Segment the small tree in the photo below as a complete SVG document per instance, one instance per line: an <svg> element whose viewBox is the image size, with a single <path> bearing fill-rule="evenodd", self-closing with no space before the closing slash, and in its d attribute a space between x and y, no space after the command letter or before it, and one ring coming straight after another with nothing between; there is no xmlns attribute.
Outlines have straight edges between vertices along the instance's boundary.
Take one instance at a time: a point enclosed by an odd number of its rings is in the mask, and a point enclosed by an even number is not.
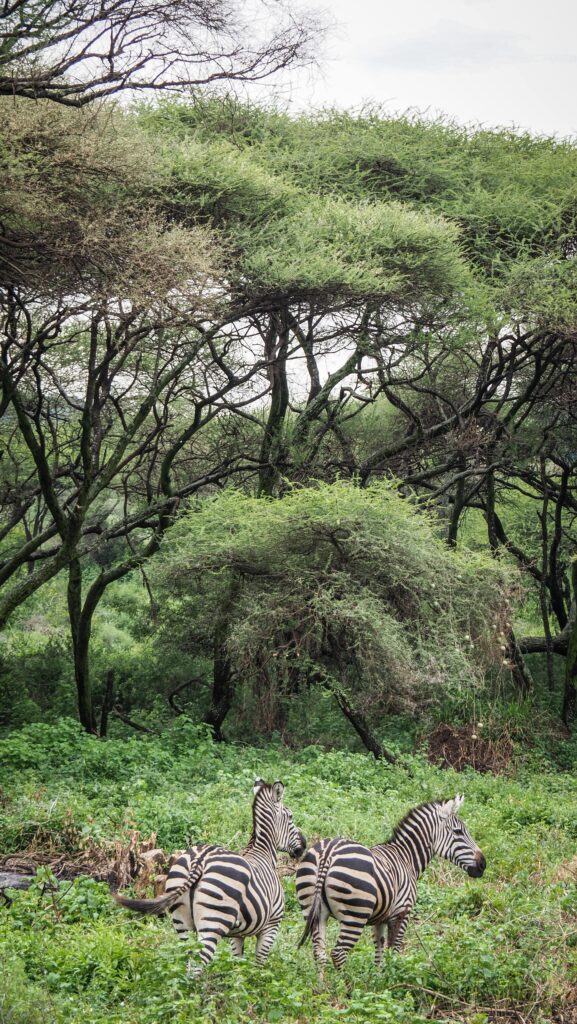
<svg viewBox="0 0 577 1024"><path fill-rule="evenodd" d="M236 583L230 595L225 646L233 671L258 689L282 697L306 692L307 687L321 685L330 691L367 747L377 756L386 755L376 733L376 723L391 711L407 710L436 702L452 690L478 684L488 666L503 663L501 638L513 584L509 571L491 557L453 552L441 540L434 520L417 512L390 484L379 483L362 490L345 482L291 490L281 501L246 497L233 490L198 503L174 529L164 548L162 575L173 595L188 593L196 578L213 576L213 608L222 607L222 589L227 578ZM207 616L211 617L209 590Z"/></svg>

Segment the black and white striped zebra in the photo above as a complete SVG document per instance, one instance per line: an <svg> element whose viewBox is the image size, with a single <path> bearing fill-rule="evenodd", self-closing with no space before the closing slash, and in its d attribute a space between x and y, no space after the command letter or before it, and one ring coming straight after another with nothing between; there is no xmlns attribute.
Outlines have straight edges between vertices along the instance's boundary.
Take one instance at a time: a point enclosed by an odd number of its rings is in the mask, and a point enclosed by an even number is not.
<svg viewBox="0 0 577 1024"><path fill-rule="evenodd" d="M200 845L193 847L173 864L167 879L165 894L150 900L135 900L116 895L116 899L123 907L143 913L160 913L170 911L178 937L186 941L191 931L195 930L201 943L200 964L190 960L188 971L196 977L212 959L219 940L226 937L231 939L235 956L242 957L245 937L256 935L256 960L259 965L266 960L282 919L284 908L284 894L276 869L277 851L283 850L295 857L301 857L306 848L305 838L293 821L291 812L282 804L284 785L279 781L269 784L258 778L254 783L253 828L247 847L239 855L219 845Z"/></svg>
<svg viewBox="0 0 577 1024"><path fill-rule="evenodd" d="M410 913L416 901L417 881L435 855L441 856L462 868L473 877L480 877L486 868L485 858L457 814L465 798L458 795L449 801L426 803L412 809L396 827L389 842L369 847L341 838L321 840L312 847L299 865L296 875L297 894L307 923L299 946L311 935L315 958L321 967L326 963L325 937L327 920L331 915L340 922L340 932L331 957L336 968L341 969L366 924L372 925L375 945L375 963L380 964L385 943L385 926L389 948L400 949Z"/></svg>

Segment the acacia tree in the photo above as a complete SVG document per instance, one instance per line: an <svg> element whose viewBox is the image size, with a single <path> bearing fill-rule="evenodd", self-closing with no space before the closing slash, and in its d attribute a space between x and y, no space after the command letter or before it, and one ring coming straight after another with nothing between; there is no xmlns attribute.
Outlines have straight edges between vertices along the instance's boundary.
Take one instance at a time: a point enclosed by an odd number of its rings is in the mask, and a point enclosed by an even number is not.
<svg viewBox="0 0 577 1024"><path fill-rule="evenodd" d="M53 310L45 320L25 306L16 292L8 306L7 334L3 348L2 381L6 413L18 424L7 445L4 502L7 517L0 579L3 585L0 612L3 623L21 602L64 568L68 570L68 600L81 721L92 732L95 727L88 663L88 650L93 613L106 587L138 566L156 550L182 499L200 489L218 482L247 464L241 455L204 445L200 457L191 450L192 442L223 409L240 408L258 393L246 387L262 370L264 364L243 362L231 335L219 337L217 327L194 326L189 304L180 309L162 302L153 307L135 309L117 301L89 303L71 313L69 307ZM114 564L101 570L83 595L83 562L116 541ZM26 486L18 475L23 450L28 468ZM17 474L10 480L9 463ZM28 526L22 538L20 524Z"/></svg>
<svg viewBox="0 0 577 1024"><path fill-rule="evenodd" d="M196 601L196 588L202 586L204 627L210 632L210 623L227 590L227 630L225 649L233 674L254 689L261 708L268 707L278 728L283 701L305 699L309 686L327 688L365 745L377 757L392 758L379 737L379 724L389 713L437 703L448 695L476 685L489 665L502 665L499 631L506 617L515 582L509 569L487 556L465 557L447 548L435 534L434 521L420 513L384 482L362 489L344 482L289 490L281 501L250 497L231 490L193 505L167 537L160 560L154 566L156 586L182 598L161 613L179 643L185 639L189 597ZM221 710L220 725L233 700L232 686Z"/></svg>
<svg viewBox="0 0 577 1024"><path fill-rule="evenodd" d="M81 107L95 100L125 91L163 90L235 81L259 81L283 69L310 63L320 34L320 22L313 14L295 14L280 3L258 5L248 25L239 4L213 0L105 0L7 0L0 9L0 95L52 100L64 105Z"/></svg>
<svg viewBox="0 0 577 1024"><path fill-rule="evenodd" d="M310 222L325 229L309 250L310 229L293 215L297 230L284 218L278 238L288 241L279 265L285 303L262 329L263 340L278 357L271 377L272 399L262 441L261 493L281 493L287 481L348 474L363 481L393 473L444 517L449 545L456 545L463 516L471 509L483 513L490 549L510 553L538 587L544 638L517 638L510 628L507 652L518 688L524 693L532 686L522 651L546 650L552 680L552 654L566 652L570 604L567 562L575 546L574 443L577 368L574 341L577 322L575 266L577 153L574 146L507 133L465 132L452 126L388 119L370 111L359 117L331 113L293 121L228 112L210 122L261 167L274 169L292 189L305 188L320 198ZM328 209L335 225L339 200L348 220L335 231L361 276L366 266L349 230L359 198L375 212L384 206L390 215L399 199L437 210L460 227L458 243L472 271L468 290L444 291L450 275L446 267L429 290L422 287L428 273L410 275L411 290L366 287L357 291L350 276L336 303L331 283L334 266L326 249ZM540 540L533 550L509 535L504 509L509 496L521 492L534 500ZM287 353L297 346L309 377L308 393L297 392ZM309 259L327 287L298 296L293 283L310 284ZM379 234L384 248L392 233L380 221ZM402 262L406 241L395 237Z"/></svg>
<svg viewBox="0 0 577 1024"><path fill-rule="evenodd" d="M4 201L4 274L1 297L3 334L0 360L2 433L6 440L2 462L2 537L0 619L3 625L13 610L63 569L68 572L68 602L81 723L90 731L95 729L88 656L92 617L106 587L139 565L155 551L182 498L240 468L242 457L204 445L201 459L191 454L191 441L222 411L241 406L267 388L264 380L249 393L246 387L263 365L242 353L235 322L245 311L232 306L222 275L220 250L205 228L169 225L159 212L142 205L148 170L123 159L130 148L105 113L80 125L67 115L55 118L50 130L36 109L9 141L15 156ZM86 563L114 545L114 555L90 581L86 588ZM37 140L36 160L31 160L23 145L30 136ZM80 137L87 159L79 165L75 147ZM20 178L31 185L21 198L14 186ZM82 191L82 203L72 203L77 187ZM104 166L112 170L106 181L99 176Z"/></svg>

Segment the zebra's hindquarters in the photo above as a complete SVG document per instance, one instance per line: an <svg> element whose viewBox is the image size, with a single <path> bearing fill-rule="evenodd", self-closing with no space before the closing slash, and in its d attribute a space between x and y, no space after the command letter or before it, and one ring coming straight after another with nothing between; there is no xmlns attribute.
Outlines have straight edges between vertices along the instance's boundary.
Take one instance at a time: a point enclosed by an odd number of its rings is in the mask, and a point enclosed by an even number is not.
<svg viewBox="0 0 577 1024"><path fill-rule="evenodd" d="M195 888L201 878L206 863L209 858L224 848L214 844L198 844L190 848L175 861L169 871L165 887L166 896L173 894L179 898L170 905L170 911L172 922L179 939L187 940L190 932L194 930L194 924L192 910Z"/></svg>
<svg viewBox="0 0 577 1024"><path fill-rule="evenodd" d="M341 928L338 942L332 955L336 966L340 967L360 935L363 928L374 914L377 900L377 890L374 860L370 849L358 843L344 839L322 840L310 849L298 869L296 877L297 894L306 920L305 930L301 939L301 945L311 934L316 959L324 961L325 927L327 916L333 916L339 921Z"/></svg>

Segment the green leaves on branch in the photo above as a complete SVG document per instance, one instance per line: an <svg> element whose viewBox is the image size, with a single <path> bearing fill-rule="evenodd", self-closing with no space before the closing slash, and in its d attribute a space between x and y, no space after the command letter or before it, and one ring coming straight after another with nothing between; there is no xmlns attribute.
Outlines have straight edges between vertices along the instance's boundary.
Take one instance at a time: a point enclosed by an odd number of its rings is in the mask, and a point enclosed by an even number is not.
<svg viewBox="0 0 577 1024"><path fill-rule="evenodd" d="M513 317L535 328L540 328L565 334L574 334L577 329L577 262L573 259L553 261L549 256L518 264L510 274L506 295Z"/></svg>
<svg viewBox="0 0 577 1024"><path fill-rule="evenodd" d="M243 239L246 253L243 265L251 287L257 289L267 287L291 294L299 291L341 293L359 297L376 296L382 299L417 302L429 294L447 295L465 282L465 268L459 254L457 230L439 217L410 210L397 203L355 203L336 197L311 197L292 212L276 221L269 221L260 231Z"/></svg>
<svg viewBox="0 0 577 1024"><path fill-rule="evenodd" d="M447 548L438 535L434 520L416 510L391 484L380 483L363 490L345 482L292 490L281 500L253 499L232 490L195 506L175 530L165 547L163 577L172 594L187 595L201 580L207 601L217 608L223 574L242 582L233 606L228 651L241 678L256 678L265 672L280 690L306 683L310 664L324 664L336 678L363 695L364 706L379 709L407 707L418 701L435 701L452 688L466 688L482 677L483 670L503 660L499 636L516 579L498 560L468 552L465 556Z"/></svg>

